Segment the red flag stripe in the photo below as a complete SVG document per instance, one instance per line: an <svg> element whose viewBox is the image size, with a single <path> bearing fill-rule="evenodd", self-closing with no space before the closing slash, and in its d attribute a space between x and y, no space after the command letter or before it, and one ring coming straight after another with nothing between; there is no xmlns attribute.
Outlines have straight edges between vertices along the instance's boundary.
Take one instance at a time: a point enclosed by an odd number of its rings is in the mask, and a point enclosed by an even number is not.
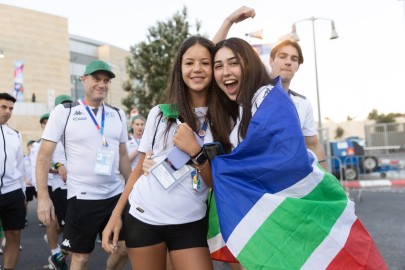
<svg viewBox="0 0 405 270"><path fill-rule="evenodd" d="M357 219L354 223L352 227L348 238L345 245L342 249L332 261L329 265L327 269L354 269L383 270L388 268L384 260L378 250L373 240L359 219Z"/></svg>
<svg viewBox="0 0 405 270"><path fill-rule="evenodd" d="M225 262L238 263L237 259L235 258L226 246L225 246L220 249L216 251L211 253L211 258L214 260L223 261Z"/></svg>

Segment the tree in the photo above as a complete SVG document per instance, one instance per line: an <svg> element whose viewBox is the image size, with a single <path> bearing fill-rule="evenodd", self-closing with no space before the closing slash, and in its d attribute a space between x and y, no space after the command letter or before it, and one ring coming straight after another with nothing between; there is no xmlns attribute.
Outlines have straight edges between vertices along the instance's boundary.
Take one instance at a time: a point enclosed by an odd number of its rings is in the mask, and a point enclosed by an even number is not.
<svg viewBox="0 0 405 270"><path fill-rule="evenodd" d="M187 20L187 8L185 6L181 12L177 12L169 19L165 22L159 21L153 26L148 29L147 40L130 47L132 55L126 59L126 66L129 76L129 80L124 83L123 88L129 93L122 101L128 113L135 105L141 114L146 116L151 108L157 104L163 103L167 100L164 93L169 77L173 60L179 47L186 38L190 36L189 30L190 26ZM201 24L196 21L196 29L198 34Z"/></svg>
<svg viewBox="0 0 405 270"><path fill-rule="evenodd" d="M386 114L388 115L383 114L379 114L377 110L375 109L373 109L369 114L367 119L376 121L376 123L392 123L396 122L395 117L399 114L392 113Z"/></svg>

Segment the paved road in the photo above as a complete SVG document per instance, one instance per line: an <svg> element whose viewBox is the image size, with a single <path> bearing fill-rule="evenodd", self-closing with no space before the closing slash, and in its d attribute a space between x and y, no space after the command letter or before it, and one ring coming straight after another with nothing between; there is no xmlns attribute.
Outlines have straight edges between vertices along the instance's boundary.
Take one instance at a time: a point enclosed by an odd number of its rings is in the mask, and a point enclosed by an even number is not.
<svg viewBox="0 0 405 270"><path fill-rule="evenodd" d="M401 270L405 269L405 229L405 189L374 189L362 191L360 196L358 196L358 191L350 191L350 194L356 203L356 212L374 238L379 249L391 270ZM44 227L38 227L38 220L36 216L36 202L32 202L29 207L29 213L28 217L30 222L29 226L23 231L22 240L23 249L20 256L20 260L17 269L28 270L33 270L46 269L47 265L47 258L50 254L49 249L43 238L45 231ZM95 248L90 260L90 270L99 270L105 268L105 262L107 258L107 254L101 249L100 244L96 243ZM215 264L215 270L228 270L229 268L222 264ZM129 265L126 265L125 270L131 269ZM1 255L0 260L2 262Z"/></svg>

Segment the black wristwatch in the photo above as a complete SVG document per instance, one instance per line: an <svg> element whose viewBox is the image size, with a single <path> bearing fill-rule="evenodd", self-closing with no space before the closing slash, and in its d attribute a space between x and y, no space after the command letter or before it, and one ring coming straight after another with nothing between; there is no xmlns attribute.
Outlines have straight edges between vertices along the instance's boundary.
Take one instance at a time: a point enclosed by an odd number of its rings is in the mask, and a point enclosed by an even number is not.
<svg viewBox="0 0 405 270"><path fill-rule="evenodd" d="M195 156L191 157L192 162L196 165L200 165L207 161L208 159L208 157L204 151L202 147L200 151L201 152L198 152Z"/></svg>

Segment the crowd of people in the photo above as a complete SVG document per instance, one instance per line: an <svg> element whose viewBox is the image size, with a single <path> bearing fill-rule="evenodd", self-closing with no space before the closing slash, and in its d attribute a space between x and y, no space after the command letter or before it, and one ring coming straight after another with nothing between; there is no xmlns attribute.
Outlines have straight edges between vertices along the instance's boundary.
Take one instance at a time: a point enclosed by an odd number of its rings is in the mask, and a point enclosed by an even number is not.
<svg viewBox="0 0 405 270"><path fill-rule="evenodd" d="M167 84L167 103L154 106L147 117L136 115L128 123L124 111L105 102L114 73L108 63L98 60L89 62L81 79L84 89L84 96L76 101L66 94L56 97L54 111L39 118L43 133L40 140L27 142L28 154L24 158L21 134L7 125L16 100L7 93L0 94L0 107L1 149L0 162L4 165L1 173L0 216L6 242L3 257L4 269L16 269L18 261L21 231L25 226L27 205L36 195L38 202L37 216L46 228L46 238L50 249L49 262L54 269L68 269L67 258L70 257L70 269L88 269L90 256L95 246L96 239L102 234L102 246L109 255L105 269L122 269L129 259L132 269L200 269L214 269L207 240L207 201L209 192L215 185L211 164L212 157L203 148L208 143L219 142L225 154L230 153L245 139L252 118L267 95L279 80L295 106L307 148L315 154L321 166L325 166L325 155L317 137L311 105L305 97L290 89L290 83L304 59L299 43L289 40L282 41L273 48L269 59L270 71L266 68L251 45L240 38L225 38L233 24L255 16L255 11L248 7L241 7L226 18L212 41L200 36L193 36L186 39L178 50ZM232 269L244 269L236 260L231 265ZM63 231L62 242L58 242L59 236Z"/></svg>

